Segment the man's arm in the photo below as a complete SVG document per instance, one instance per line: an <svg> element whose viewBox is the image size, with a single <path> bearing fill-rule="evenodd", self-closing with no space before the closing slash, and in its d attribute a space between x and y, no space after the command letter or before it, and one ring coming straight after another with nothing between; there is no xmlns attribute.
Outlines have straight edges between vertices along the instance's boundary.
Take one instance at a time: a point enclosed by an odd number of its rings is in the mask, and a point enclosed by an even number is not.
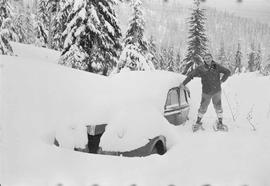
<svg viewBox="0 0 270 186"><path fill-rule="evenodd" d="M199 72L198 67L196 68L188 74L184 81L182 83L184 86L195 77L199 77Z"/></svg>
<svg viewBox="0 0 270 186"><path fill-rule="evenodd" d="M231 73L230 70L220 65L218 65L219 69L219 72L224 74L222 78L221 77L221 82L225 82L227 80Z"/></svg>

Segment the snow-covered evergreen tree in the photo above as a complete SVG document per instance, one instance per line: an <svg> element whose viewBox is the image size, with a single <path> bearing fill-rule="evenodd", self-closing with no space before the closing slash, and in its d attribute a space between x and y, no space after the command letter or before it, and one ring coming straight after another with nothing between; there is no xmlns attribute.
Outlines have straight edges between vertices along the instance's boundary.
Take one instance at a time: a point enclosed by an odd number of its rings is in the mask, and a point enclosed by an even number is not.
<svg viewBox="0 0 270 186"><path fill-rule="evenodd" d="M64 31L66 29L68 16L72 9L73 1L63 0L61 0L59 3L59 11L57 11L55 16L55 20L53 23L52 29L53 41L53 45L52 47L57 50L62 50L64 45L64 38L62 34Z"/></svg>
<svg viewBox="0 0 270 186"><path fill-rule="evenodd" d="M76 69L83 70L87 69L87 61L88 55L79 44L75 45L72 45L68 53L66 54L69 54L65 56L67 60L69 60L71 67ZM77 40L78 42L80 41L78 40Z"/></svg>
<svg viewBox="0 0 270 186"><path fill-rule="evenodd" d="M219 53L218 54L218 58L217 58L220 64L224 66L226 66L227 59L225 49L225 45L223 40L222 39L220 46Z"/></svg>
<svg viewBox="0 0 270 186"><path fill-rule="evenodd" d="M51 48L56 48L56 47L53 41L54 39L54 35L58 33L57 32L55 26L57 21L56 17L58 14L60 10L60 0L47 0L47 11L48 25L47 30L48 28L48 47Z"/></svg>
<svg viewBox="0 0 270 186"><path fill-rule="evenodd" d="M2 24L0 28L0 54L5 55L13 55L13 50L10 44L10 41L13 40L17 40L17 36L15 32L14 33L14 29L11 18L5 18L7 19L3 19Z"/></svg>
<svg viewBox="0 0 270 186"><path fill-rule="evenodd" d="M0 54L7 55L13 55L13 51L11 46L10 43L11 40L17 40L17 36L14 29L13 23L11 19L11 13L12 15L11 9L12 9L10 4L9 4L7 0L0 0Z"/></svg>
<svg viewBox="0 0 270 186"><path fill-rule="evenodd" d="M79 1L74 1L71 12L68 17L67 23L67 27L63 33L64 38L65 36L64 48L61 56L60 63L72 67L76 67L74 59L69 57L76 51L81 53L76 55L81 57L76 59L78 63L83 64L81 69L86 71L105 74L109 69L110 71L114 65L115 67L118 56L118 52L121 47L120 42L121 33L115 13L113 7L117 3L113 0L94 0L90 1L86 0Z"/></svg>
<svg viewBox="0 0 270 186"><path fill-rule="evenodd" d="M157 65L158 65L157 69L169 71L176 72L182 72L183 64L182 65L181 54L179 50L176 54L174 46L170 46L165 48L163 47L162 46L159 52L158 61Z"/></svg>
<svg viewBox="0 0 270 186"><path fill-rule="evenodd" d="M266 64L263 69L263 74L266 75L270 75L270 55L268 55L266 62Z"/></svg>
<svg viewBox="0 0 270 186"><path fill-rule="evenodd" d="M158 64L158 65L157 69L161 70L165 70L167 66L167 49L163 47L161 47L158 53L159 53Z"/></svg>
<svg viewBox="0 0 270 186"><path fill-rule="evenodd" d="M256 62L256 54L254 41L253 43L252 41L250 51L248 55L248 69L250 72L254 72L256 69L256 64L255 66Z"/></svg>
<svg viewBox="0 0 270 186"><path fill-rule="evenodd" d="M11 10L12 12L11 8L12 9L10 4L9 4L8 0L0 0L0 26L1 26L5 19L11 17Z"/></svg>
<svg viewBox="0 0 270 186"><path fill-rule="evenodd" d="M38 5L37 13L36 17L36 21L34 26L35 32L37 38L36 45L41 46L46 46L48 43L48 35L49 21L47 3L48 5L48 0L39 0Z"/></svg>
<svg viewBox="0 0 270 186"><path fill-rule="evenodd" d="M183 68L183 61L181 57L181 52L179 52L181 51L177 52L176 57L175 61L176 59L175 63L176 69L175 67L176 71L177 72L182 73L184 69Z"/></svg>
<svg viewBox="0 0 270 186"><path fill-rule="evenodd" d="M123 69L124 70L154 70L154 66L149 55L151 55L148 50L148 44L144 36L145 22L143 17L142 6L142 2L139 0L133 0L131 1L131 5L133 12L133 14L131 19L129 23L129 27L126 34L124 41L124 48L121 54L118 66L119 70Z"/></svg>
<svg viewBox="0 0 270 186"><path fill-rule="evenodd" d="M26 36L27 40L26 43L29 44L34 44L35 42L34 26L34 20L32 15L31 10L29 5L28 4L26 8L25 23L24 21L26 32Z"/></svg>
<svg viewBox="0 0 270 186"><path fill-rule="evenodd" d="M18 35L18 41L21 43L27 43L27 39L26 28L25 20L26 18L24 13L21 12L14 15L13 20L13 22L16 34Z"/></svg>
<svg viewBox="0 0 270 186"><path fill-rule="evenodd" d="M261 71L262 69L262 51L261 46L259 43L258 48L256 55L255 62L255 67L256 71Z"/></svg>
<svg viewBox="0 0 270 186"><path fill-rule="evenodd" d="M150 58L150 59L147 60L151 60L156 70L157 69L159 68L158 63L158 57L157 46L154 38L151 34L151 36L149 40L148 48L150 55L149 54Z"/></svg>
<svg viewBox="0 0 270 186"><path fill-rule="evenodd" d="M47 3L48 5L48 0L39 0L38 4L37 15L38 19L43 25L43 27L48 28L49 23L48 12Z"/></svg>
<svg viewBox="0 0 270 186"><path fill-rule="evenodd" d="M177 70L175 70L176 65L175 67L174 53L174 49L172 46L168 48L167 53L167 66L166 70L169 71L173 72Z"/></svg>
<svg viewBox="0 0 270 186"><path fill-rule="evenodd" d="M191 70L195 68L196 66L200 65L201 61L198 61L198 59L202 58L204 54L207 50L207 42L208 40L205 33L205 21L206 19L204 9L200 9L200 0L194 0L195 8L194 8L189 21L189 26L190 26L189 30L189 34L190 34L188 38L189 39L188 44L187 54L184 60L186 65L185 69L183 73L187 73Z"/></svg>
<svg viewBox="0 0 270 186"><path fill-rule="evenodd" d="M235 57L235 66L234 73L241 72L242 72L242 57L241 46L239 42L238 44L237 51Z"/></svg>

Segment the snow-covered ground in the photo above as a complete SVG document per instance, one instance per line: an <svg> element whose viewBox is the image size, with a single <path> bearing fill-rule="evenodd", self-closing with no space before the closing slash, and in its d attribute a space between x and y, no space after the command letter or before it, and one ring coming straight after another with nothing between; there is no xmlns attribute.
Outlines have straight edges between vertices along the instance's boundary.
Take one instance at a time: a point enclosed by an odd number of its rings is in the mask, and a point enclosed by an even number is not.
<svg viewBox="0 0 270 186"><path fill-rule="evenodd" d="M57 63L58 59L60 55L60 52L58 51L48 49L39 47L35 47L34 45L30 45L18 43L11 42L12 47L14 51L14 55L16 55L22 57L26 59L37 60L42 60L47 62L56 63Z"/></svg>
<svg viewBox="0 0 270 186"><path fill-rule="evenodd" d="M0 145L0 183L5 186L39 185L53 186L60 185L71 186L80 185L84 186L97 184L101 186L135 185L140 186L193 185L232 186L265 186L270 185L269 173L270 169L270 76L263 77L256 73L249 73L231 76L223 86L224 121L229 127L230 131L226 133L213 131L212 126L215 122L215 114L212 104L203 120L206 130L196 133L192 133L191 126L195 119L200 101L201 86L198 78L188 84L191 91L191 104L190 119L185 125L169 127L173 130L174 143L164 156L154 155L143 158L132 158L98 155L77 152L53 146L48 139L53 140L56 125L59 130L66 129L61 123L66 123L70 126L78 129L79 133L71 134L70 144L83 145L85 142L81 132L84 128L75 124L80 119L81 123L89 119L100 122L101 117L105 122L111 119L108 113L112 103L118 109L117 101L113 102L106 97L104 87L110 86L105 77L71 69L65 70L57 64L45 63L57 61L58 54L43 48L26 47L13 43L17 57L0 56L0 84L1 102ZM147 110L144 115L155 122L158 110L152 111ZM120 87L123 82L116 80L120 76L109 77ZM73 81L69 78L64 85L65 78L75 76L82 82ZM96 109L92 105L103 105L102 109ZM155 88L145 94L153 95ZM53 86L43 82L54 82ZM89 81L90 77L99 83ZM122 84L131 90L132 86ZM137 133L136 126L132 135ZM126 100L130 105L133 100ZM134 112L134 119L137 111L135 107ZM146 84L145 91L150 86ZM170 86L179 82L172 82ZM44 102L47 97L52 98ZM26 64L30 68L24 68ZM157 81L157 85L163 83ZM112 91L112 95L117 93ZM146 108L151 108L146 104ZM93 94L94 89L97 93Z"/></svg>

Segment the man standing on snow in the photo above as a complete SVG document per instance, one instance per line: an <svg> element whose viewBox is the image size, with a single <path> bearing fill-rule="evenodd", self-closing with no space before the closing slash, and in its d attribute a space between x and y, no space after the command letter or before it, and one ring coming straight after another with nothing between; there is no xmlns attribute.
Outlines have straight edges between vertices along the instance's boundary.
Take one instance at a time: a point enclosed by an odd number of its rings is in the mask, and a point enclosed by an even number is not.
<svg viewBox="0 0 270 186"><path fill-rule="evenodd" d="M192 126L193 132L194 132L200 129L203 129L201 120L203 116L206 112L211 99L218 117L217 130L227 130L227 126L222 123L223 113L222 105L221 100L221 83L225 82L230 75L230 71L228 69L213 61L212 54L208 53L204 55L204 64L203 64L199 66L189 73L185 80L179 85L181 86L185 86L189 81L195 77L199 77L201 78L202 88L202 95L201 100L200 107L198 111L198 115L196 123ZM220 75L220 74L222 73L223 74L222 79Z"/></svg>

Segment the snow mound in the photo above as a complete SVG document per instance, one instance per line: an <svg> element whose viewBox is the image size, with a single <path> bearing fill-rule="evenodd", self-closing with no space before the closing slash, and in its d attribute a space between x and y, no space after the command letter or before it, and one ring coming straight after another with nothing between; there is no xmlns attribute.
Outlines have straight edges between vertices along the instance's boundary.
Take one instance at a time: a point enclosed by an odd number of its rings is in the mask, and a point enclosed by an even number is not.
<svg viewBox="0 0 270 186"><path fill-rule="evenodd" d="M27 140L42 140L49 144L53 143L55 136L62 147L72 149L75 147L79 147L83 148L87 143L87 137L85 131L87 125L96 125L105 123L109 125L106 135L101 139L104 150L131 150L137 148L146 144L150 138L160 135L167 137L172 136L165 127L171 125L163 118L163 112L168 90L173 87L178 86L184 77L176 73L158 71L154 72L134 72L122 73L108 77L85 72L50 63L46 63L38 60L29 60L25 61L25 58L17 57L1 56L4 66L2 71L3 81L4 115L5 123L11 133L15 133L17 137ZM129 131L125 138L121 139L121 144L112 140L123 131ZM133 131L137 131L137 135L130 135Z"/></svg>
<svg viewBox="0 0 270 186"><path fill-rule="evenodd" d="M79 130L80 126L85 126L91 124L96 124L99 122L107 122L106 116L108 105L105 88L107 87L105 79L106 77L68 68L55 64L40 62L33 60L25 60L24 58L4 56L0 56L3 67L1 72L2 78L2 91L4 103L3 106L4 121L10 132L11 137L13 132L18 138L27 139L42 139L49 143L53 140L56 131L66 131L65 129Z"/></svg>

